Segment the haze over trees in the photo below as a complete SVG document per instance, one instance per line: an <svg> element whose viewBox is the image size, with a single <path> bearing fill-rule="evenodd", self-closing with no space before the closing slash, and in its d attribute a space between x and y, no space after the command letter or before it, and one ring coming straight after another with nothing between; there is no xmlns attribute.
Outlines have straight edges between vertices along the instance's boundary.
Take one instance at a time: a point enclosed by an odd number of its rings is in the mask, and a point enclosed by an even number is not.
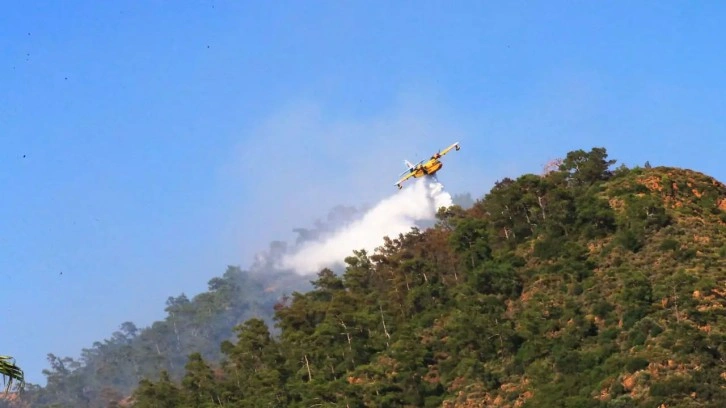
<svg viewBox="0 0 726 408"><path fill-rule="evenodd" d="M223 276L209 281L209 291L188 300L184 295L168 299L166 319L142 330L127 322L112 338L83 351L81 361L49 355L48 386L31 386L23 402L35 407L239 407L262 406L287 407L334 406L357 407L726 407L726 185L696 171L666 167L616 167L604 148L569 152L559 164L542 175L527 174L498 181L491 191L467 209L457 206L439 210L436 226L384 238L379 252L352 251L341 274L325 268L314 278L310 291L299 288L264 290L269 283L231 266Z"/></svg>

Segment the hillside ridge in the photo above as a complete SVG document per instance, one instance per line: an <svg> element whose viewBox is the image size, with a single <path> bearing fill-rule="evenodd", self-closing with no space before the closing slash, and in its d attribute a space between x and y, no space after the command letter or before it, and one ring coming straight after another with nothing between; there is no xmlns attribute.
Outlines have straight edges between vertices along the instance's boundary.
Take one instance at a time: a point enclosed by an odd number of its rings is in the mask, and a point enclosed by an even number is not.
<svg viewBox="0 0 726 408"><path fill-rule="evenodd" d="M726 185L704 174L674 167L614 167L603 147L569 152L551 172L502 179L468 210L457 206L439 210L435 227L384 238L377 252L353 251L341 275L325 268L314 277L312 290L285 295L274 304L274 319L252 318L234 326L235 338L219 341L220 361L213 361L196 352L189 353L179 378L163 372L141 378L130 400L136 407L262 406L307 407L312 405L361 407L378 406L425 407L720 407L726 404ZM38 390L27 399L37 406L103 406L121 401L121 394L80 398L69 392L71 375L57 381L55 390ZM209 284L217 292L226 294L224 280Z"/></svg>

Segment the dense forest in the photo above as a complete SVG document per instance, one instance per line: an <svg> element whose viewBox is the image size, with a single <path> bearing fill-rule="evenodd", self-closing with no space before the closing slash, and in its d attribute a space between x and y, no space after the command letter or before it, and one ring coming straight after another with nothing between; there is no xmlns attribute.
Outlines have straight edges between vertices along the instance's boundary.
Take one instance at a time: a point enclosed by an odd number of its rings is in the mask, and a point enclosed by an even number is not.
<svg viewBox="0 0 726 408"><path fill-rule="evenodd" d="M309 289L302 281L290 280L271 290L269 284L276 279L292 279L281 275L264 282L237 268L230 267L223 277L209 281L209 291L190 300L183 296L168 299L167 319L141 331L128 322L110 339L84 351L80 361L49 356L48 385L30 386L20 402L5 405L43 407L399 407L726 407L726 185L696 171L666 167L616 167L604 148L573 151L541 175L529 174L497 182L490 192L467 208L457 205L439 211L435 226L383 239L377 252L352 251L343 271L321 270Z"/></svg>

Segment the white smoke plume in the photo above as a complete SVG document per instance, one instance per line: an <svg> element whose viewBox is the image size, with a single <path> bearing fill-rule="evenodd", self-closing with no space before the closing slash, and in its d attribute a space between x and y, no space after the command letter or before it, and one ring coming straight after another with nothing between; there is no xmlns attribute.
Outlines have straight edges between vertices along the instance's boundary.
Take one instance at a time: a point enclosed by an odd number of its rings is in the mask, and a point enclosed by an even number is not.
<svg viewBox="0 0 726 408"><path fill-rule="evenodd" d="M295 253L282 258L282 266L293 270L300 274L310 274L319 272L323 268L343 264L345 257L352 255L353 250L365 249L369 253L373 253L376 248L382 245L384 236L394 237L401 233L407 233L418 221L433 220L439 207L448 207L452 205L452 198L448 192L444 191L442 185L427 178L422 178L388 198L384 199L364 214L362 218L316 241L303 243Z"/></svg>

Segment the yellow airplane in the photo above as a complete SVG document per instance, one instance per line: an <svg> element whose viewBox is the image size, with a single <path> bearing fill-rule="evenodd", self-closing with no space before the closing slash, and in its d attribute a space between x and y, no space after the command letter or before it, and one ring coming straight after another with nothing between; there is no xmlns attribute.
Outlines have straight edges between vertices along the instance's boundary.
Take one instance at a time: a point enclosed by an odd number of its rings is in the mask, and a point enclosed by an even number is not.
<svg viewBox="0 0 726 408"><path fill-rule="evenodd" d="M438 159L454 148L458 151L460 147L459 143L457 142L443 150L436 153L427 160L423 160L415 165L412 164L406 160L403 161L409 169L401 174L399 177L403 177L395 184L400 190L402 187L402 183L412 177L417 178L425 176L431 176L435 178L435 173L441 169L443 165Z"/></svg>

